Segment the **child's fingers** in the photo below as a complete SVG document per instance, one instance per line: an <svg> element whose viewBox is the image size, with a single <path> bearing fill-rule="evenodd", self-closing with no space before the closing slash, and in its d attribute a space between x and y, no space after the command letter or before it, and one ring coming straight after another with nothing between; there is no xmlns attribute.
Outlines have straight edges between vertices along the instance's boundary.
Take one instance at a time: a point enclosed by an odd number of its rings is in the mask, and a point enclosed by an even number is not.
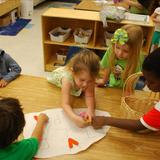
<svg viewBox="0 0 160 160"><path fill-rule="evenodd" d="M86 112L83 118L85 121L89 119L89 116Z"/></svg>
<svg viewBox="0 0 160 160"><path fill-rule="evenodd" d="M80 112L79 115L81 118L82 116L83 120L86 114L86 112Z"/></svg>
<svg viewBox="0 0 160 160"><path fill-rule="evenodd" d="M90 124L91 124L92 118L89 114L85 112L81 112L79 115L85 122L87 125Z"/></svg>
<svg viewBox="0 0 160 160"><path fill-rule="evenodd" d="M91 124L92 118L90 115L86 114L86 115L85 119L84 119L87 124Z"/></svg>
<svg viewBox="0 0 160 160"><path fill-rule="evenodd" d="M103 127L101 126L93 126L94 129L101 129Z"/></svg>

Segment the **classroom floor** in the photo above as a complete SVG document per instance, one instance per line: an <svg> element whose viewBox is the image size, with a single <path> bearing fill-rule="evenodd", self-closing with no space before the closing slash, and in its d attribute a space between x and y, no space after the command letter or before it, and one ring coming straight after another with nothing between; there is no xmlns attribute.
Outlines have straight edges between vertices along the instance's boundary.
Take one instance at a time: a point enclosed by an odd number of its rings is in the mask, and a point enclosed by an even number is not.
<svg viewBox="0 0 160 160"><path fill-rule="evenodd" d="M0 36L0 48L4 49L4 50L12 56L19 64L22 68L22 74L35 76L46 77L48 72L44 72L43 59L42 37L41 26L41 14L43 14L52 4L53 6L53 1L47 1L39 5L34 8L34 12L32 16L32 21L23 29L15 36ZM148 90L146 86L144 90Z"/></svg>

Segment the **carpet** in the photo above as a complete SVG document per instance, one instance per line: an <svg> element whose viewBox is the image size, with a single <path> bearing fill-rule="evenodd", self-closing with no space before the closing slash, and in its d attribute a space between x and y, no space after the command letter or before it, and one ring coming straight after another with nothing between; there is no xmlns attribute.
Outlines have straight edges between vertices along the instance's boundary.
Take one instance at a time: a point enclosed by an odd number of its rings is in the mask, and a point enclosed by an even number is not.
<svg viewBox="0 0 160 160"><path fill-rule="evenodd" d="M0 35L11 36L16 36L18 32L19 32L32 20L30 19L26 19L20 18L16 20L16 22L5 27L0 27Z"/></svg>

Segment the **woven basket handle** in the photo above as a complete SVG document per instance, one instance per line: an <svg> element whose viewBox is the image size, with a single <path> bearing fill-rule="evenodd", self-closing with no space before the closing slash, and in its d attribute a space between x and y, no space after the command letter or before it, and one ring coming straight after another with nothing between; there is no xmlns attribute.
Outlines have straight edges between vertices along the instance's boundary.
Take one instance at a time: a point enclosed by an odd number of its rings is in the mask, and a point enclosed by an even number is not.
<svg viewBox="0 0 160 160"><path fill-rule="evenodd" d="M128 96L134 94L135 88L134 90L135 86L135 83L139 77L143 75L142 72L139 72L135 73L129 76L124 83L123 87L123 91L122 96Z"/></svg>

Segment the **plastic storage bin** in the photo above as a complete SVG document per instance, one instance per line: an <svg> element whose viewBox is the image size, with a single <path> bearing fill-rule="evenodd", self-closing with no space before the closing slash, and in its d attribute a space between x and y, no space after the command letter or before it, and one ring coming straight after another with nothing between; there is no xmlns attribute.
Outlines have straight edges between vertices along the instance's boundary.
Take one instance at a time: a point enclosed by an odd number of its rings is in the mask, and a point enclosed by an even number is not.
<svg viewBox="0 0 160 160"><path fill-rule="evenodd" d="M68 50L63 48L61 49L60 49L56 52L57 60L60 61L65 62L67 53Z"/></svg>
<svg viewBox="0 0 160 160"><path fill-rule="evenodd" d="M74 36L74 41L77 43L83 44L87 44L89 41L91 37L93 31L91 29L85 30L81 28L77 28L74 32L73 34Z"/></svg>
<svg viewBox="0 0 160 160"><path fill-rule="evenodd" d="M50 38L52 41L60 42L64 42L69 36L71 31L71 28L65 28L65 29L60 27L56 27L58 28L55 28L49 32Z"/></svg>
<svg viewBox="0 0 160 160"><path fill-rule="evenodd" d="M111 44L111 40L113 36L114 33L111 33L107 31L105 31L104 34L105 42L106 46L109 46Z"/></svg>

